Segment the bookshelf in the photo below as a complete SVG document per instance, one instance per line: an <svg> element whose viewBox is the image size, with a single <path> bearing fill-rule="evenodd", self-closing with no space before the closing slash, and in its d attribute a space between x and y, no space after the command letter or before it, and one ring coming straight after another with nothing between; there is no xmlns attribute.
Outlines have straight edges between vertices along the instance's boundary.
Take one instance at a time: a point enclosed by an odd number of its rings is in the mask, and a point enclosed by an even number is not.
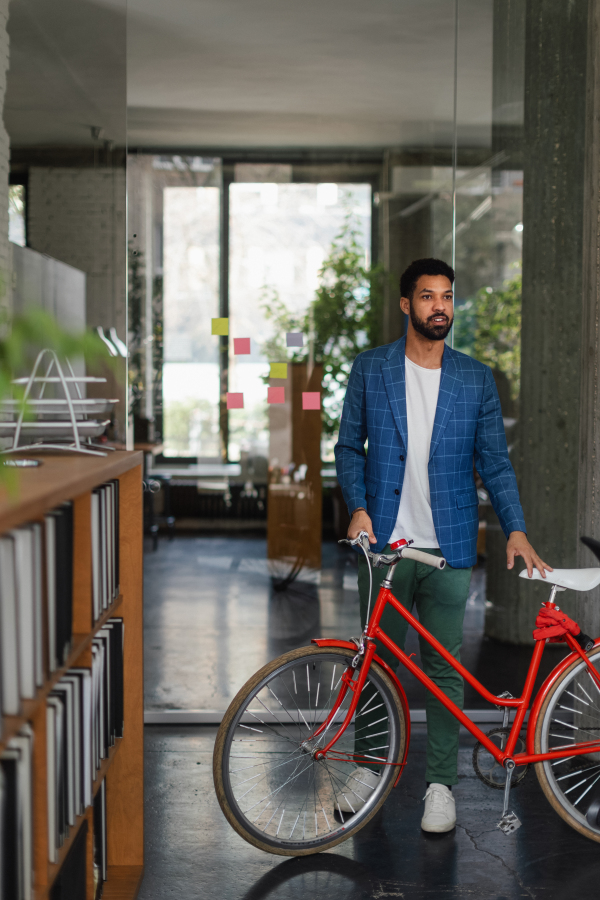
<svg viewBox="0 0 600 900"><path fill-rule="evenodd" d="M123 736L117 738L102 761L92 787L95 796L104 780L106 793L107 875L102 894L103 900L133 900L139 889L143 871L143 655L142 632L142 452L116 451L105 457L84 458L68 455L42 455L40 468L19 470L19 487L16 496L0 490L0 537L20 526L45 520L43 516L67 501L73 502L73 589L71 646L65 662L39 686L33 699L21 700L19 715L3 716L0 753L28 722L33 730L32 752L33 836L33 900L47 900L71 847L87 822L85 861L88 900L94 899L94 808L88 805L71 826L54 862L50 862L48 812L48 781L46 729L48 696L70 668L91 668L94 640L111 618L123 619ZM118 479L119 503L118 527L119 565L119 593L94 623L93 619L92 554L92 490Z"/></svg>

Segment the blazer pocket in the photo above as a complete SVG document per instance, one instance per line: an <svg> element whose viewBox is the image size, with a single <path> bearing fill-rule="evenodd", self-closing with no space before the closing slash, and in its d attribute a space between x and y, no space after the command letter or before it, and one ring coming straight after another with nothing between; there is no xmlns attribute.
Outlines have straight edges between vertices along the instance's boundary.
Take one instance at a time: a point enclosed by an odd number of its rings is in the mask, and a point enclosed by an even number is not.
<svg viewBox="0 0 600 900"><path fill-rule="evenodd" d="M456 496L456 504L459 509L465 508L473 506L478 506L479 502L477 492L474 488L474 490L461 493Z"/></svg>
<svg viewBox="0 0 600 900"><path fill-rule="evenodd" d="M377 483L369 480L365 480L366 493L371 496L376 496L377 492Z"/></svg>

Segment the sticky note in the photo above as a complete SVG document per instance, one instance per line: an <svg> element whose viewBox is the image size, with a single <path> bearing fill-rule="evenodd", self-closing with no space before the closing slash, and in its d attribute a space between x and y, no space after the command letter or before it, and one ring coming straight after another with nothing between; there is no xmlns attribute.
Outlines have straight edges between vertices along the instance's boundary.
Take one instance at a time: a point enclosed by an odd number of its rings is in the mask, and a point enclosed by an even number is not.
<svg viewBox="0 0 600 900"><path fill-rule="evenodd" d="M268 393L267 402L270 404L280 404L285 403L285 389L282 385L282 387L268 387Z"/></svg>
<svg viewBox="0 0 600 900"><path fill-rule="evenodd" d="M212 335L227 336L229 332L229 318L212 318L211 321L212 328L211 331Z"/></svg>
<svg viewBox="0 0 600 900"><path fill-rule="evenodd" d="M243 393L232 393L228 392L226 396L227 398L227 409L243 409L244 407Z"/></svg>
<svg viewBox="0 0 600 900"><path fill-rule="evenodd" d="M302 406L303 410L317 410L321 408L321 397L320 392L302 392Z"/></svg>
<svg viewBox="0 0 600 900"><path fill-rule="evenodd" d="M289 347L303 347L304 343L304 335L301 333L293 333L286 333L286 345Z"/></svg>
<svg viewBox="0 0 600 900"><path fill-rule="evenodd" d="M270 363L270 378L287 379L287 371L288 367L287 363Z"/></svg>
<svg viewBox="0 0 600 900"><path fill-rule="evenodd" d="M251 339L249 338L233 338L234 352L235 355L242 355L251 353L251 345L250 347Z"/></svg>

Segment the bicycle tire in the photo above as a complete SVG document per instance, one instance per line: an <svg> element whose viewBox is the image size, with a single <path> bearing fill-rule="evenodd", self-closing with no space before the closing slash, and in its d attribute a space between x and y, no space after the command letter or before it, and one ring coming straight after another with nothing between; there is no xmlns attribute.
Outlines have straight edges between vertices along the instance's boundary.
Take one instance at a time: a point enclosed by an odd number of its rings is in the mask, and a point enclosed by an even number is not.
<svg viewBox="0 0 600 900"><path fill-rule="evenodd" d="M577 659L562 674L548 692L535 723L534 740L535 753L547 752L575 738L570 736L576 732L581 732L581 741L600 738L600 690L591 677L583 660ZM561 818L575 830L593 841L600 842L600 816L593 810L600 805L600 752L535 763L535 771L542 790L551 805ZM600 662L600 647L587 654L598 669Z"/></svg>
<svg viewBox="0 0 600 900"><path fill-rule="evenodd" d="M381 741L388 740L386 764L370 763L371 768L381 770L380 779L364 806L345 818L339 804L347 776L358 763L338 759L318 761L300 749L316 723L323 721L339 692L339 678L334 686L337 673L341 676L348 666L353 654L341 648L323 648L311 645L287 653L264 666L242 687L228 708L217 734L213 758L213 774L216 794L223 813L236 832L249 843L269 853L285 856L304 856L325 851L355 835L379 811L398 777L398 765L404 762L407 734L406 714L392 681L380 666L372 664L362 693L369 698L363 709L370 707L369 718L379 707ZM359 713L335 747L354 747L354 737L367 727L356 724ZM287 692L292 699L308 696L308 708L296 705L297 712L290 707L284 724L284 707L278 695ZM268 822L271 801L263 805L271 797L290 785ZM235 756L237 742L264 744L264 749L242 748L249 756ZM247 774L237 775L245 769L258 771L247 780L258 779L245 794L240 792ZM350 690L335 720L336 725L343 721L343 710L350 702ZM267 788L265 796L257 802L256 795L242 802L255 787L260 794ZM312 706L310 676L313 672L317 701ZM321 678L329 695L319 706ZM280 786L268 791L273 783L287 778ZM305 804L302 838L300 832L303 803ZM309 799L311 781L314 799L314 810ZM294 764L291 776L287 776L285 766ZM232 764L233 759L244 760L244 766ZM336 802L340 813L337 822L334 814ZM363 737L376 737L379 732L374 732ZM268 749L283 743L283 749ZM309 812L309 834L305 828ZM285 838L291 822L291 834ZM301 689L294 697L294 687ZM276 754L275 759L261 759ZM366 694L369 685L373 694ZM260 815L254 819L254 810ZM307 783L304 799L302 793Z"/></svg>

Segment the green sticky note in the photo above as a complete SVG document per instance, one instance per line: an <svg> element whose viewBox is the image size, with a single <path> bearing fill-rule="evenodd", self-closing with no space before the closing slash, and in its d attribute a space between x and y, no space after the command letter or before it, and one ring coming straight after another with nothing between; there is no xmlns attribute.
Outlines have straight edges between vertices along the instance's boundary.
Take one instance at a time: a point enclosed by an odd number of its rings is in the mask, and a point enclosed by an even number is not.
<svg viewBox="0 0 600 900"><path fill-rule="evenodd" d="M212 318L211 322L212 324L212 329L211 331L212 335L227 336L229 329L229 318Z"/></svg>
<svg viewBox="0 0 600 900"><path fill-rule="evenodd" d="M270 363L270 378L287 379L287 375L288 363Z"/></svg>

